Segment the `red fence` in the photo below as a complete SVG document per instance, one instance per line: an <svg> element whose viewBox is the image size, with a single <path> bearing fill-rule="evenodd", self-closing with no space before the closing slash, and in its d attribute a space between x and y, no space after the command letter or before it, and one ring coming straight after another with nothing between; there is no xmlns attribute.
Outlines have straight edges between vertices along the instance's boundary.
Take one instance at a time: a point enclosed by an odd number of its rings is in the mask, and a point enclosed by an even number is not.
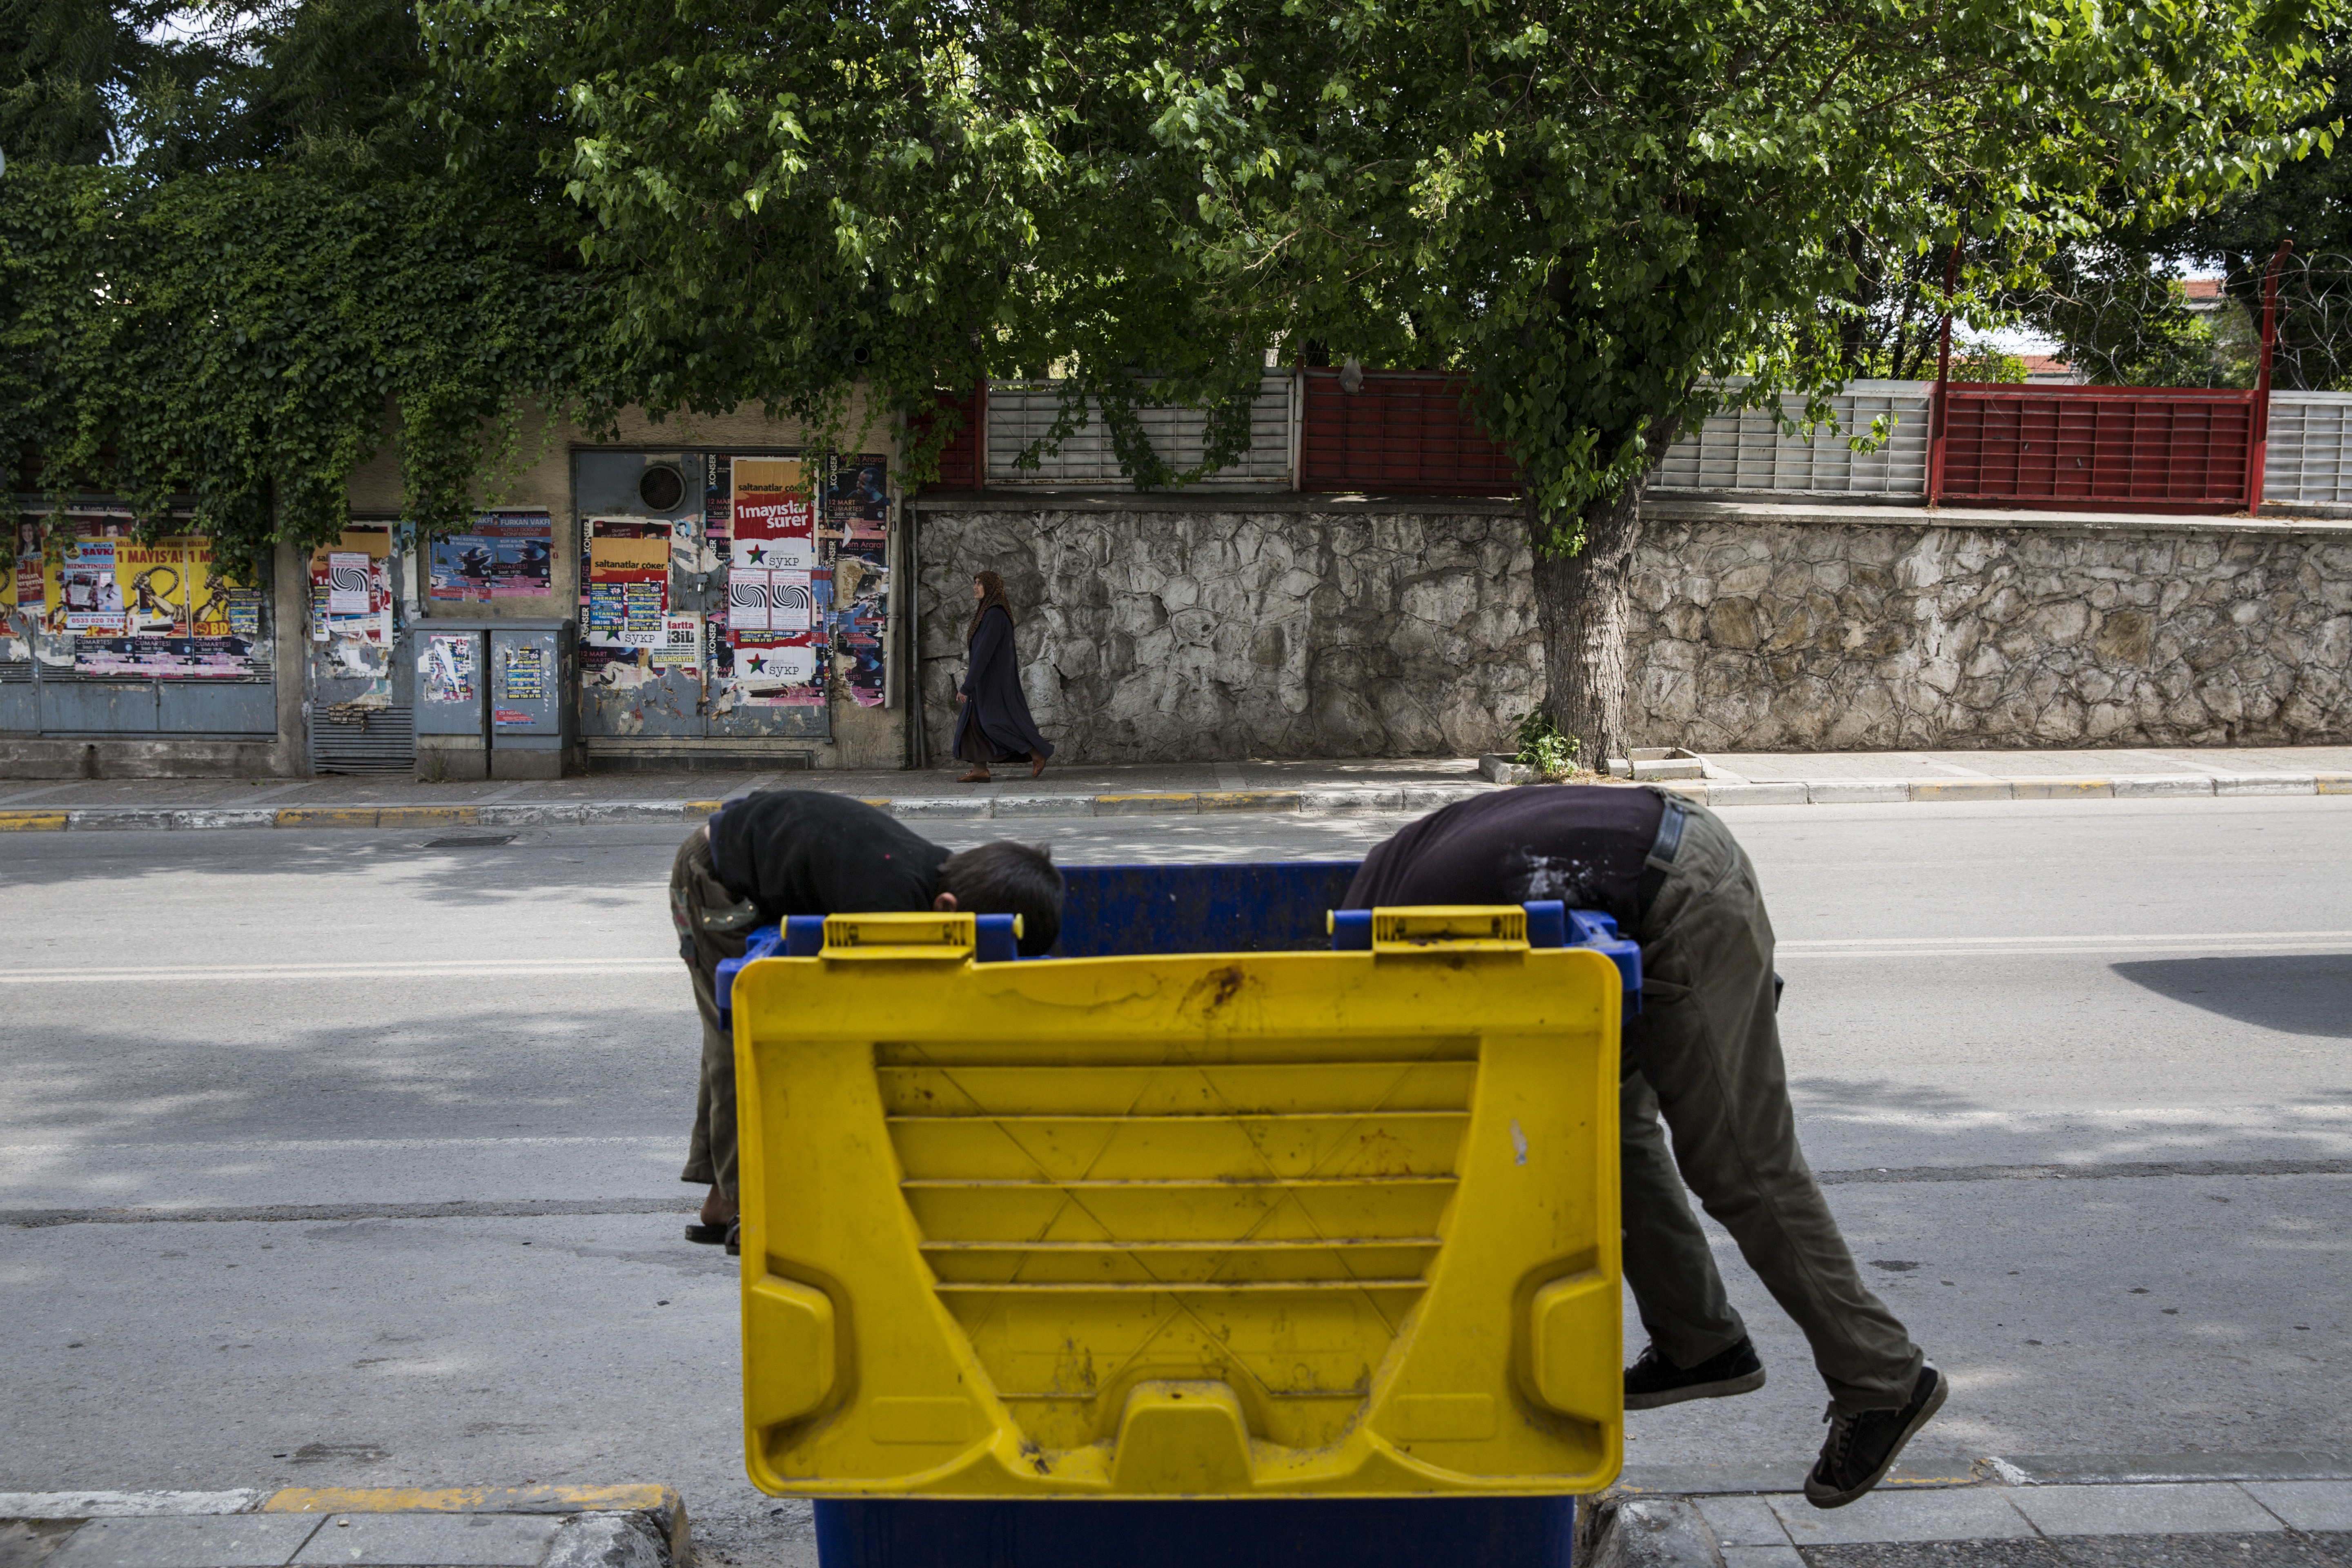
<svg viewBox="0 0 2352 1568"><path fill-rule="evenodd" d="M1927 485L1929 501L2020 504L2056 508L2198 512L2245 510L2260 501L2262 399L2254 391L2056 385L2042 387L1963 383L1940 387L1934 418Z"/></svg>
<svg viewBox="0 0 2352 1568"><path fill-rule="evenodd" d="M1300 373L1304 383L1296 486L1299 490L1459 495L1510 495L1517 491L1516 466L1462 405L1463 380L1442 374L1366 370L1358 392L1343 391L1337 370L1311 369Z"/></svg>

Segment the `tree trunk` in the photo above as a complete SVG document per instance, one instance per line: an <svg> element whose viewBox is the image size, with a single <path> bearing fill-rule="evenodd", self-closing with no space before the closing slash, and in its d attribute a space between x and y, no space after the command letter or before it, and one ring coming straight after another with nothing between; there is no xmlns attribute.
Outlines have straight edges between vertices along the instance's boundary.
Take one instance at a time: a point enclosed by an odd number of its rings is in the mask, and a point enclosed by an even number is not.
<svg viewBox="0 0 2352 1568"><path fill-rule="evenodd" d="M1627 720L1628 656L1626 642L1631 568L1642 531L1641 501L1650 478L1646 474L1618 500L1589 502L1582 515L1582 548L1573 556L1535 552L1533 581L1546 658L1548 706L1558 729L1578 739L1580 766L1604 772L1608 758L1630 755Z"/></svg>

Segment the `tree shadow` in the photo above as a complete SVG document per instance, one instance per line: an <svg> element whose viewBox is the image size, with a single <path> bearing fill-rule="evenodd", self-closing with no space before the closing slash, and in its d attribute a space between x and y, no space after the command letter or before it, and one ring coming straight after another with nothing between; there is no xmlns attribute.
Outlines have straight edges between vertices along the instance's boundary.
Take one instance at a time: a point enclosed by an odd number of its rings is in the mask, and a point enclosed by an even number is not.
<svg viewBox="0 0 2352 1568"><path fill-rule="evenodd" d="M2112 964L2113 973L2162 996L2235 1021L2290 1034L2326 1038L2352 1039L2352 954L2271 954L2143 960Z"/></svg>

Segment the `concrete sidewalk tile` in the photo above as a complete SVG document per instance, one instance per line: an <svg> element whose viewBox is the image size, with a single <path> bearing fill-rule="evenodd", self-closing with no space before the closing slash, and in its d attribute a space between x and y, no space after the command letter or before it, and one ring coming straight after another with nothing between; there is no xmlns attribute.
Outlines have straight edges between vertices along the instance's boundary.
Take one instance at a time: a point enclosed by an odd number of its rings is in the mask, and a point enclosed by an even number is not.
<svg viewBox="0 0 2352 1568"><path fill-rule="evenodd" d="M1761 1496L1718 1496L1696 1498L1692 1500L1723 1547L1787 1547L1790 1537L1769 1502Z"/></svg>
<svg viewBox="0 0 2352 1568"><path fill-rule="evenodd" d="M582 805L532 804L515 803L486 805L476 808L475 824L481 826L572 826L581 824L585 807Z"/></svg>
<svg viewBox="0 0 2352 1568"><path fill-rule="evenodd" d="M2018 1539L2033 1534L2033 1527L2010 1505L2008 1491L1956 1489L1941 1490L1873 1492L1841 1509L1817 1510L1800 1497L1772 1499L1771 1505L1797 1546L1882 1542L1903 1542Z"/></svg>
<svg viewBox="0 0 2352 1568"><path fill-rule="evenodd" d="M1900 803L1910 799L1910 786L1906 781L1896 779L1822 779L1807 781L1805 785L1810 804L1878 803Z"/></svg>
<svg viewBox="0 0 2352 1568"><path fill-rule="evenodd" d="M392 1568L531 1568L540 1562L563 1521L556 1514L436 1513L341 1513L328 1516L294 1562L323 1568L350 1564L385 1565Z"/></svg>
<svg viewBox="0 0 2352 1568"><path fill-rule="evenodd" d="M253 1508L264 1494L250 1489L215 1491L165 1490L154 1491L88 1490L58 1492L0 1492L0 1517L32 1518L90 1518L240 1513Z"/></svg>
<svg viewBox="0 0 2352 1568"><path fill-rule="evenodd" d="M1030 795L996 796L991 803L990 816L999 818L1093 816L1096 811L1094 797L1087 795L1059 794L1035 794Z"/></svg>
<svg viewBox="0 0 2352 1568"><path fill-rule="evenodd" d="M275 826L275 810L264 807L240 808L198 808L167 810L168 826L173 829L243 829L268 828Z"/></svg>
<svg viewBox="0 0 2352 1568"><path fill-rule="evenodd" d="M937 818L980 818L989 815L990 803L987 797L972 795L957 797L901 797L896 800L891 809L894 816L916 819Z"/></svg>
<svg viewBox="0 0 2352 1568"><path fill-rule="evenodd" d="M1300 810L1322 815L1356 815L1391 812L1402 809L1402 791L1359 787L1337 787L1326 789L1303 789L1299 792Z"/></svg>
<svg viewBox="0 0 2352 1568"><path fill-rule="evenodd" d="M173 1516L92 1520L47 1559L47 1568L277 1568L290 1562L319 1526L315 1519L255 1514L181 1517Z"/></svg>
<svg viewBox="0 0 2352 1568"><path fill-rule="evenodd" d="M1678 795L1704 805L1708 803L1711 785L1708 780L1678 780L1657 781L1657 787Z"/></svg>
<svg viewBox="0 0 2352 1568"><path fill-rule="evenodd" d="M2111 798L2116 794L2114 781L2103 778L2063 778L2022 777L2011 779L2015 799Z"/></svg>
<svg viewBox="0 0 2352 1568"><path fill-rule="evenodd" d="M62 831L68 828L71 813L64 810L51 811L15 810L0 812L0 831Z"/></svg>
<svg viewBox="0 0 2352 1568"><path fill-rule="evenodd" d="M2012 1493L2013 1505L2044 1533L2051 1536L2163 1535L2213 1533L2257 1533L2284 1528L2233 1482L2209 1482L2106 1486L2062 1486L2019 1489Z"/></svg>
<svg viewBox="0 0 2352 1568"><path fill-rule="evenodd" d="M1433 810L1462 801L1494 793L1507 786L1491 785L1483 784L1473 785L1406 785L1400 789L1401 809L1423 812Z"/></svg>
<svg viewBox="0 0 2352 1568"><path fill-rule="evenodd" d="M156 808L91 807L73 810L69 815L70 826L76 831L163 831L171 827L167 811Z"/></svg>
<svg viewBox="0 0 2352 1568"><path fill-rule="evenodd" d="M2215 794L2222 795L2310 795L2317 793L2315 776L2307 774L2218 774L2214 778Z"/></svg>
<svg viewBox="0 0 2352 1568"><path fill-rule="evenodd" d="M1095 815L1100 816L1175 815L1195 815L1199 809L1199 796L1193 792L1175 793L1098 794L1093 797Z"/></svg>
<svg viewBox="0 0 2352 1568"><path fill-rule="evenodd" d="M2336 1481L2241 1482L2242 1489L2291 1528L2311 1533L2352 1531L2352 1481Z"/></svg>
<svg viewBox="0 0 2352 1568"><path fill-rule="evenodd" d="M1711 807L1736 805L1803 805L1808 803L1810 785L1803 781L1738 784L1710 783L1706 803Z"/></svg>
<svg viewBox="0 0 2352 1568"><path fill-rule="evenodd" d="M1948 779L1915 779L1910 782L1910 799L1915 802L1990 801L2013 799L2015 793L2012 782L2005 778L1972 779L1952 778Z"/></svg>
<svg viewBox="0 0 2352 1568"><path fill-rule="evenodd" d="M2189 775L2146 775L2116 778L2112 781L2114 795L2118 798L2139 798L2203 795L2213 795L2213 780L2209 776Z"/></svg>
<svg viewBox="0 0 2352 1568"><path fill-rule="evenodd" d="M1721 1553L1725 1568L1807 1568L1803 1559L1793 1547L1784 1544L1756 1547L1725 1547Z"/></svg>
<svg viewBox="0 0 2352 1568"><path fill-rule="evenodd" d="M1198 797L1198 809L1202 814L1242 812L1297 812L1300 808L1300 795L1295 791L1222 790L1201 793Z"/></svg>

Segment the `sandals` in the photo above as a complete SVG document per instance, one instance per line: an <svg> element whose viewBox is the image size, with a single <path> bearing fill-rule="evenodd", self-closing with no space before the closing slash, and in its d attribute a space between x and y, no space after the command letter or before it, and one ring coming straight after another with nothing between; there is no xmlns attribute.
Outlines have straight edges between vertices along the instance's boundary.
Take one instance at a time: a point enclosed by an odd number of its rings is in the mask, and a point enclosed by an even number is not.
<svg viewBox="0 0 2352 1568"><path fill-rule="evenodd" d="M992 775L988 773L975 771L963 775L956 782L968 784L993 782Z"/></svg>
<svg viewBox="0 0 2352 1568"><path fill-rule="evenodd" d="M1033 779L1042 774L1046 765L1047 760L1045 756L1032 755L1032 775Z"/></svg>

